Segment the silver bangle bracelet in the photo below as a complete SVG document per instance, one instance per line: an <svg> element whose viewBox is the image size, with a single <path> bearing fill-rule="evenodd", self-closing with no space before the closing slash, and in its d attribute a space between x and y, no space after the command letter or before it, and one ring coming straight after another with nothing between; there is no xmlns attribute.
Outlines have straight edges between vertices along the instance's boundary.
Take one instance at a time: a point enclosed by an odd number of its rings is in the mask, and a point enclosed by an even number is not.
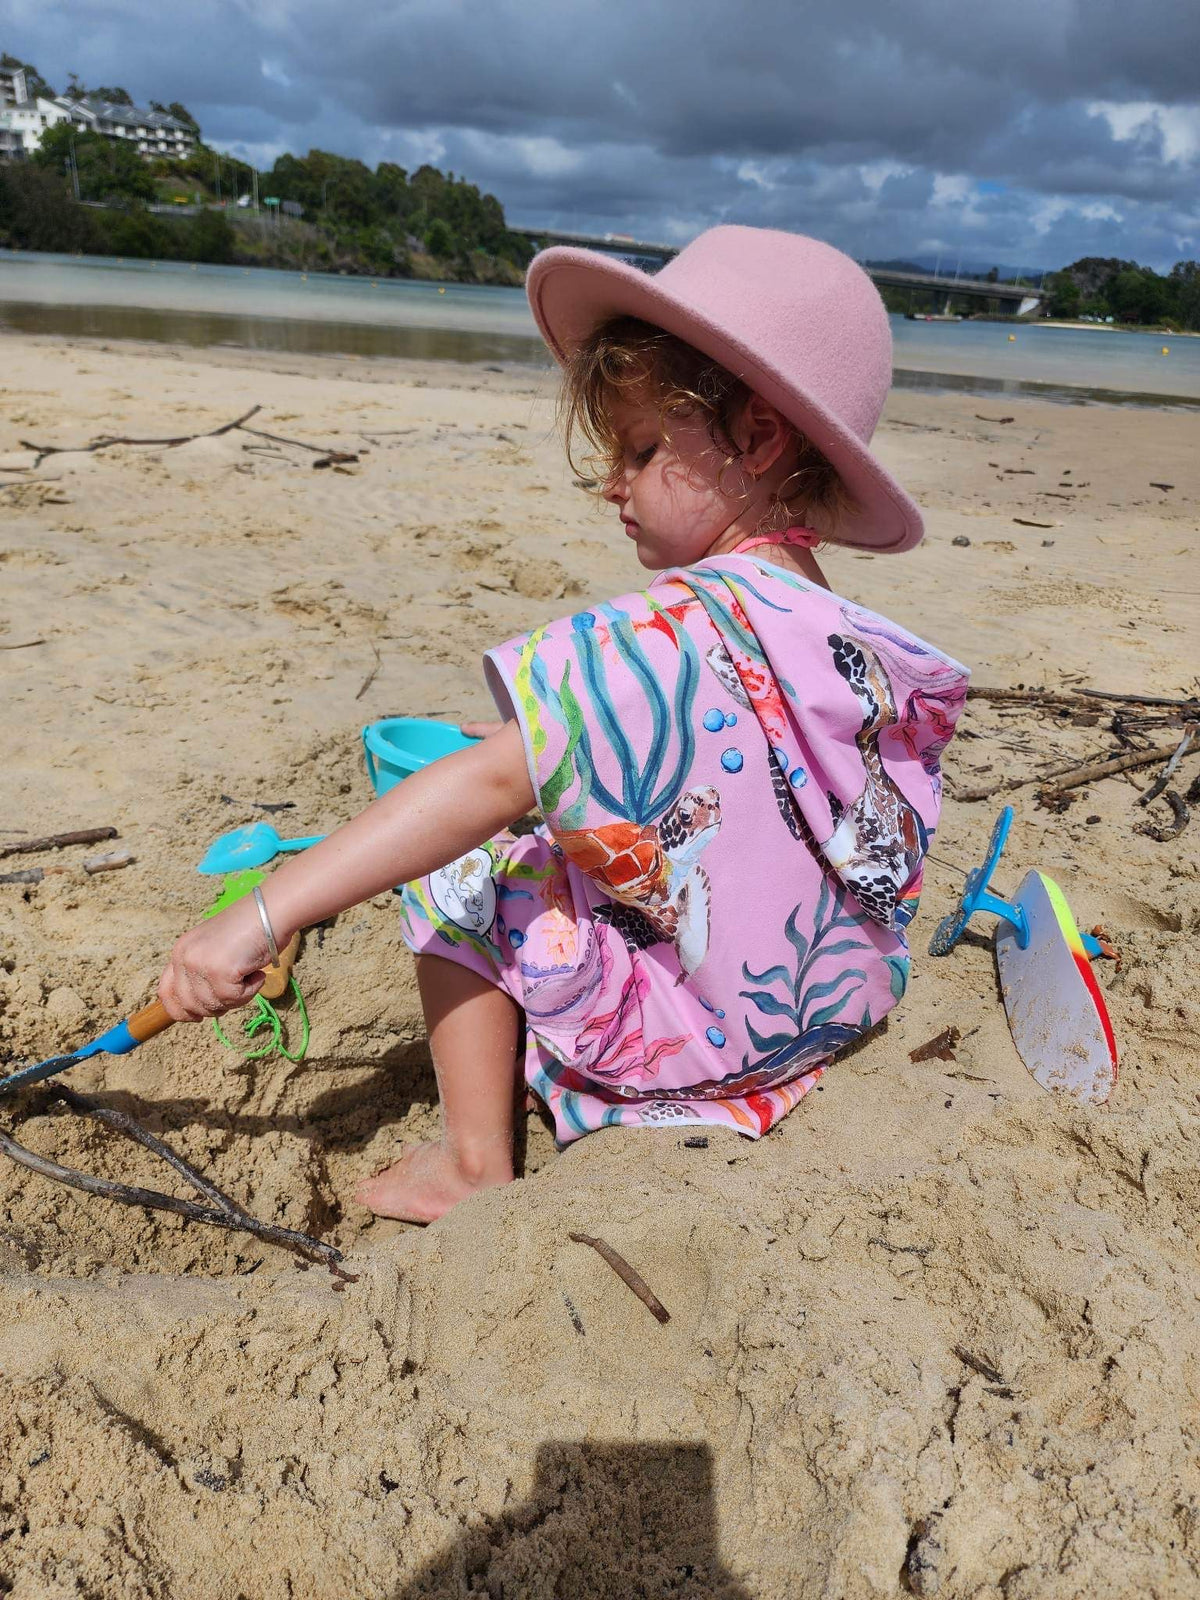
<svg viewBox="0 0 1200 1600"><path fill-rule="evenodd" d="M280 955L261 889L256 885L252 892L255 901L273 965L279 965Z"/></svg>

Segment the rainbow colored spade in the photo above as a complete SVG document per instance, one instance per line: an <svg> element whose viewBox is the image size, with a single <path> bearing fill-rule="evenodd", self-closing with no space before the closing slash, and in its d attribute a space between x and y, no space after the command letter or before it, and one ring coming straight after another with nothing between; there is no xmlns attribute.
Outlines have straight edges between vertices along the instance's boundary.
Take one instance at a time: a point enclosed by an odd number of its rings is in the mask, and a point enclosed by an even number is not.
<svg viewBox="0 0 1200 1600"><path fill-rule="evenodd" d="M1037 1082L1048 1090L1068 1093L1089 1104L1106 1104L1117 1080L1117 1047L1104 999L1091 968L1091 961L1106 951L1099 940L1079 930L1061 888L1037 868L1025 874L1011 902L989 891L990 881L1002 855L1013 816L1012 806L1006 806L996 822L983 866L969 872L958 907L938 925L928 947L933 956L949 955L977 910L996 914L995 949L1007 1019L1017 1052Z"/></svg>

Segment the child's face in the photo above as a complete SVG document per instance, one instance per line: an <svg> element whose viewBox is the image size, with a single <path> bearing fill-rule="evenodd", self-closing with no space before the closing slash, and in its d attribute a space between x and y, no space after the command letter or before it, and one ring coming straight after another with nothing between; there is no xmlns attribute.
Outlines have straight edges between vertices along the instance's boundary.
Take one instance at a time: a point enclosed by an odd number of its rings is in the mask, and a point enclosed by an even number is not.
<svg viewBox="0 0 1200 1600"><path fill-rule="evenodd" d="M643 402L627 400L614 403L610 415L623 449L622 464L604 484L603 496L618 508L627 536L635 541L640 564L652 570L694 563L736 530L748 507L744 475L713 442L707 417L700 413L670 418L668 440L657 405L648 399Z"/></svg>

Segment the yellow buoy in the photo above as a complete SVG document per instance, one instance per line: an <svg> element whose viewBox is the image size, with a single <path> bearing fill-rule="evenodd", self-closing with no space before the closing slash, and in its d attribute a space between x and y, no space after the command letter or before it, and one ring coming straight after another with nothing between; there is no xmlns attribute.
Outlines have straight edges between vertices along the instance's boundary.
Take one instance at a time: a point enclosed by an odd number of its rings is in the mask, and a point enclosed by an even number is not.
<svg viewBox="0 0 1200 1600"><path fill-rule="evenodd" d="M1010 333L1008 336L1008 342L1015 342L1016 336Z"/></svg>
<svg viewBox="0 0 1200 1600"><path fill-rule="evenodd" d="M439 294L443 294L446 292L444 287L439 287L438 292Z"/></svg>
<svg viewBox="0 0 1200 1600"><path fill-rule="evenodd" d="M1169 354L1169 347L1164 346L1161 350L1161 354L1165 356L1165 355Z"/></svg>

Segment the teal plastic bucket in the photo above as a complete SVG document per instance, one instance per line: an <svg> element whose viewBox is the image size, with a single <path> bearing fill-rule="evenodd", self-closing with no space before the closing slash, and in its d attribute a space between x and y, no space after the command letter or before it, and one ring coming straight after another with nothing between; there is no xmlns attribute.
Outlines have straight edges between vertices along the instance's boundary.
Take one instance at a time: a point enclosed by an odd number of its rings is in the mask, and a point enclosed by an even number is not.
<svg viewBox="0 0 1200 1600"><path fill-rule="evenodd" d="M362 734L365 760L369 779L377 795L386 793L404 778L444 756L480 742L462 734L456 725L420 718L395 717L381 720L363 727Z"/></svg>

